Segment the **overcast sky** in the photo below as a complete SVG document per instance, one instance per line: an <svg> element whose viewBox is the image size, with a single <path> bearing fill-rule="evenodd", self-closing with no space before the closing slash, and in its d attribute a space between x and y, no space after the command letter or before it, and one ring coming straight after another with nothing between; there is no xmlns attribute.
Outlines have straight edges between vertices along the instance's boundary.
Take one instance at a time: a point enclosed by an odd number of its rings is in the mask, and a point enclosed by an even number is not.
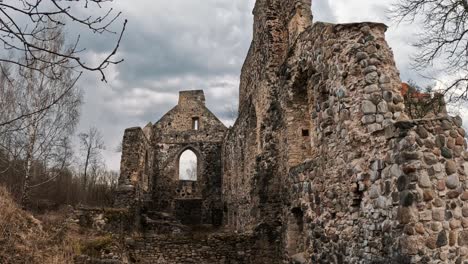
<svg viewBox="0 0 468 264"><path fill-rule="evenodd" d="M126 61L107 70L108 83L101 83L98 75L88 74L80 82L80 86L85 92L82 114L79 131L84 131L90 126L96 126L103 133L107 149L105 157L108 168L119 170L120 154L114 151L121 140L125 128L145 125L149 122L155 122L176 104L179 90L204 89L208 107L228 126L232 123L232 109L236 108L240 70L251 41L253 17L252 12L254 0L202 0L197 1L177 0L115 0L114 5L117 10L122 10L124 17L129 20L127 30L118 55ZM394 0L313 0L313 8L314 20L338 23L365 21L385 22L390 27L386 38L393 49L402 80L422 80L410 67L410 56L414 51L410 44L414 39L418 29L417 25L400 25L388 20L386 12ZM98 58L111 49L112 40L108 38L92 38L83 43L89 46L86 55L90 58ZM468 120L465 115L465 124Z"/></svg>

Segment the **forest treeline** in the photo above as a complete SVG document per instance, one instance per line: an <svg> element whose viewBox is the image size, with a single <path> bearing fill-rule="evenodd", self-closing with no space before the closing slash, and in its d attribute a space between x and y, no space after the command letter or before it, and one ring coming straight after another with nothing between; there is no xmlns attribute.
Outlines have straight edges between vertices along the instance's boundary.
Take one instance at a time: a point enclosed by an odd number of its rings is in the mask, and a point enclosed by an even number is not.
<svg viewBox="0 0 468 264"><path fill-rule="evenodd" d="M20 62L28 63L29 67L18 67L13 64L0 63L0 184L4 185L18 202L25 208L41 211L55 209L63 205L75 205L80 204L96 206L104 206L112 203L112 193L119 175L106 169L101 152L105 149L103 138L98 129L94 127L80 133L76 132L83 100L82 91L76 84L80 74L72 67L64 67L64 64L56 65L47 62L62 60L57 54L66 54L68 49L62 29L50 27L39 34L33 45L37 46L46 45L50 52L38 50L33 54L36 59L31 61L24 58ZM40 39L51 39L46 44Z"/></svg>

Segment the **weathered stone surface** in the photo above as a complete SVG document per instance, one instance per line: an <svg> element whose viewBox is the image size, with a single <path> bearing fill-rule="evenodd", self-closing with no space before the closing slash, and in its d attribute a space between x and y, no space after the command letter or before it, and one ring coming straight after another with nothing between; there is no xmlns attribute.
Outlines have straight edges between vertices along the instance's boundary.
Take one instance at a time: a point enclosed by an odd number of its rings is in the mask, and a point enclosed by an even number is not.
<svg viewBox="0 0 468 264"><path fill-rule="evenodd" d="M416 255L420 249L421 247L421 243L425 243L416 237L412 236L410 237L406 237L402 239L401 244L402 242L403 253L405 254L412 255Z"/></svg>
<svg viewBox="0 0 468 264"><path fill-rule="evenodd" d="M435 142L436 146L440 148L445 146L446 142L446 139L444 135L437 135L435 139Z"/></svg>
<svg viewBox="0 0 468 264"><path fill-rule="evenodd" d="M377 107L377 112L380 113L384 113L388 112L388 107L386 102L384 101L383 101L379 103Z"/></svg>
<svg viewBox="0 0 468 264"><path fill-rule="evenodd" d="M425 153L424 155L424 159L427 164L430 165L436 164L438 162L437 158L434 154L430 153Z"/></svg>
<svg viewBox="0 0 468 264"><path fill-rule="evenodd" d="M441 154L444 158L448 159L452 159L453 157L453 153L449 148L445 147L441 147Z"/></svg>
<svg viewBox="0 0 468 264"><path fill-rule="evenodd" d="M467 201L468 199L468 191L466 191L462 193L461 197L460 197L462 201Z"/></svg>
<svg viewBox="0 0 468 264"><path fill-rule="evenodd" d="M428 210L424 211L423 211L419 213L419 220L422 221L428 221L432 220L432 212ZM420 223L418 223L418 227L423 230L423 225ZM424 232L422 231L418 233Z"/></svg>
<svg viewBox="0 0 468 264"><path fill-rule="evenodd" d="M359 52L356 54L356 58L359 62L360 61L367 59L368 59L368 54L365 52Z"/></svg>
<svg viewBox="0 0 468 264"><path fill-rule="evenodd" d="M456 116L452 118L452 120L456 126L461 127L462 127L462 123L463 121L461 117L460 116Z"/></svg>
<svg viewBox="0 0 468 264"><path fill-rule="evenodd" d="M447 235L445 231L442 231L438 234L436 243L437 247L441 247L444 246L448 244L448 240Z"/></svg>
<svg viewBox="0 0 468 264"><path fill-rule="evenodd" d="M445 209L441 208L442 209L436 208L438 209L433 209L432 214L432 216L433 220L437 221L441 221L445 220Z"/></svg>
<svg viewBox="0 0 468 264"><path fill-rule="evenodd" d="M372 73L368 73L365 77L365 81L369 84L373 84L378 82L378 79L379 77L377 72L370 72Z"/></svg>
<svg viewBox="0 0 468 264"><path fill-rule="evenodd" d="M370 190L369 192L369 196L371 199L375 199L379 197L380 195L380 188L378 186L374 185L373 185Z"/></svg>
<svg viewBox="0 0 468 264"><path fill-rule="evenodd" d="M376 116L374 115L364 115L362 119L361 120L363 124L371 124L376 122Z"/></svg>
<svg viewBox="0 0 468 264"><path fill-rule="evenodd" d="M292 260L294 264L300 264L307 263L307 261L304 255L304 253L299 253L297 254L292 256Z"/></svg>
<svg viewBox="0 0 468 264"><path fill-rule="evenodd" d="M389 83L391 82L391 78L388 76L384 74L383 73L380 77L379 82L380 84Z"/></svg>
<svg viewBox="0 0 468 264"><path fill-rule="evenodd" d="M457 172L457 167L456 163L452 160L447 160L445 165L446 169L446 173L449 175L453 174Z"/></svg>
<svg viewBox="0 0 468 264"><path fill-rule="evenodd" d="M406 224L411 222L414 218L414 213L412 209L408 207L400 207L398 213L398 220L399 220L401 224Z"/></svg>
<svg viewBox="0 0 468 264"><path fill-rule="evenodd" d="M459 246L468 246L468 230L464 230L466 231L460 231L458 237L458 242Z"/></svg>
<svg viewBox="0 0 468 264"><path fill-rule="evenodd" d="M434 199L435 195L434 191L432 190L424 190L423 193L423 200L427 202L432 201Z"/></svg>
<svg viewBox="0 0 468 264"><path fill-rule="evenodd" d="M364 91L366 92L364 93L370 93L368 94L380 91L379 87L377 86L379 85L374 84L366 86ZM375 66L371 66L374 67L375 69Z"/></svg>
<svg viewBox="0 0 468 264"><path fill-rule="evenodd" d="M456 231L450 231L449 236L449 245L451 246L455 246L457 242L458 236L458 232Z"/></svg>
<svg viewBox="0 0 468 264"><path fill-rule="evenodd" d="M442 180L439 180L437 183L437 187L436 187L438 191L444 191L446 188L446 181Z"/></svg>
<svg viewBox="0 0 468 264"><path fill-rule="evenodd" d="M365 101L362 102L362 112L365 114L375 114L377 111L377 106L373 103L370 101L365 100Z"/></svg>
<svg viewBox="0 0 468 264"><path fill-rule="evenodd" d="M429 176L427 172L423 171L424 172L421 172L418 178L418 180L420 187L425 188L427 188L432 187L432 183Z"/></svg>
<svg viewBox="0 0 468 264"><path fill-rule="evenodd" d="M463 217L468 217L468 206L464 206L462 209L462 213Z"/></svg>
<svg viewBox="0 0 468 264"><path fill-rule="evenodd" d="M447 196L449 199L453 199L459 197L460 193L460 191L458 190L451 190L447 192Z"/></svg>
<svg viewBox="0 0 468 264"><path fill-rule="evenodd" d="M130 184L136 187L121 199L136 207L140 204L174 214L183 222L201 213L201 223L211 226L215 223L221 224L227 235L226 241L193 237L178 244L174 240L174 234L167 234L167 239L141 239L145 249L134 252L157 262L162 255L164 261L210 263L344 263L452 263L462 257L468 223L464 209L468 198L464 161L468 161L468 155L458 120L446 116L443 111L435 118L409 119L401 90L401 84L390 47L385 41L386 25L371 23L335 25L327 23L312 23L309 0L258 0L254 12L254 38L240 78L238 119L228 130L199 103L204 100L198 91L155 125L126 132L120 185ZM182 183L177 180L177 157L185 148L193 149L200 155L201 179L196 183ZM199 116L201 128L208 123L209 130L191 131L191 120ZM167 260L167 252L175 257Z"/></svg>
<svg viewBox="0 0 468 264"><path fill-rule="evenodd" d="M446 182L446 186L451 189L453 189L458 188L460 184L459 177L457 174L453 174L453 175L448 176Z"/></svg>
<svg viewBox="0 0 468 264"><path fill-rule="evenodd" d="M436 249L437 247L437 240L438 236L436 235L430 235L432 236L428 236L426 240L426 246L431 249Z"/></svg>

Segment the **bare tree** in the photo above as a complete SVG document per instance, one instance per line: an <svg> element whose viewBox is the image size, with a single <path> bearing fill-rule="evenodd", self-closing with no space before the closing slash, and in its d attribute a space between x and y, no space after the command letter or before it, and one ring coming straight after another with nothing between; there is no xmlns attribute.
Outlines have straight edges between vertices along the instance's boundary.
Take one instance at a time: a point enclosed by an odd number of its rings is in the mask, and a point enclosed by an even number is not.
<svg viewBox="0 0 468 264"><path fill-rule="evenodd" d="M405 88L401 91L405 93L403 95L405 106L405 113L413 119L418 119L432 117L436 116L440 114L447 114L447 111L445 101L442 95L436 92L432 92L433 90L433 86L429 85L424 89L419 86L413 81L409 80L408 82L403 84Z"/></svg>
<svg viewBox="0 0 468 264"><path fill-rule="evenodd" d="M58 51L41 44L52 42L58 36L50 35L45 38L42 33L46 31L55 30L66 25L76 25L97 34L109 33L116 34L112 29L113 23L120 17L121 13L115 13L111 7L96 14L92 14L96 10L101 10L106 3L112 2L112 0L71 0L63 1L53 0L49 1L37 0L13 0L11 1L0 1L0 41L5 49L20 52L25 56L25 60L14 60L4 57L0 61L15 64L19 66L41 72L49 77L56 78L61 76L55 72L50 72L36 66L35 61L39 59L48 67L61 67L100 72L103 81L106 81L104 71L109 65L118 63L123 60L113 60L118 48L125 28L126 20L119 34L113 50L101 61L95 65L84 61L80 54L84 49L79 47L80 35L76 36L74 44L70 50L66 52ZM54 55L54 59L43 59L38 54Z"/></svg>
<svg viewBox="0 0 468 264"><path fill-rule="evenodd" d="M423 33L420 34L418 42L414 44L420 51L414 56L414 67L419 70L423 69L436 63L450 76L454 76L452 82L446 84L442 92L451 100L468 100L468 0L400 0L394 6L392 10L392 15L400 21L414 22L422 19Z"/></svg>
<svg viewBox="0 0 468 264"><path fill-rule="evenodd" d="M115 59L126 26L127 20L124 20L121 29L115 30L115 24L121 16L121 12L116 12L109 6L113 0L67 0L63 1L55 0L48 1L38 0L13 0L9 1L0 1L0 43L6 52L0 53L0 71L6 76L9 69L14 66L23 72L32 71L39 73L49 79L58 80L62 79L66 69L78 72L87 71L99 73L102 81L106 81L105 71L110 65L121 63L122 59ZM90 61L86 61L81 54L87 48L81 46L79 34L73 36L69 49L58 50L51 43L55 42L57 38L62 38L64 34L44 34L44 32L60 32L70 27L100 35L115 34L116 38L113 49L100 61L94 64ZM53 100L32 112L26 112L0 120L0 126L4 126L47 110L64 98L66 91L54 95Z"/></svg>
<svg viewBox="0 0 468 264"><path fill-rule="evenodd" d="M0 73L4 86L0 92L2 96L5 95L5 105L0 106L1 110L0 120L15 120L5 125L0 127L0 148L15 160L21 160L24 168L16 173L22 176L22 195L21 200L24 207L28 206L30 193L32 175L31 171L33 163L39 161L46 164L50 161L59 144L72 133L78 121L79 113L79 108L81 104L81 91L74 87L76 74L73 69L59 66L51 66L46 62L55 60L58 55L45 52L35 54L39 58L30 64L36 68L17 68L16 72L7 67L3 67L4 71ZM36 45L47 45L49 50L59 53L64 50L65 41L60 27L43 31L36 35L46 39L54 35L54 40L46 44L38 41ZM47 72L54 72L60 75L60 79L47 78ZM13 116L20 116L24 113L30 113L19 119L9 119ZM56 100L56 95L60 95L60 101ZM41 69L41 71L34 70Z"/></svg>
<svg viewBox="0 0 468 264"><path fill-rule="evenodd" d="M101 153L105 148L102 136L98 129L92 126L87 132L79 134L80 144L82 155L84 159L83 162L83 187L86 191L89 183L88 175L90 167L92 170L92 174L96 174L96 170L97 170L102 158Z"/></svg>
<svg viewBox="0 0 468 264"><path fill-rule="evenodd" d="M31 162L40 159L46 164L56 146L63 138L72 134L75 127L78 121L79 113L79 108L81 104L81 90L74 88L76 80L72 69L57 65L53 66L48 65L47 60L55 60L58 55L51 53L43 52L44 54L37 53L37 57L44 58L36 60L33 64L35 68L42 70L38 71L31 68L20 68L20 79L21 83L16 84L17 87L23 85L20 101L20 109L19 113L36 113L25 117L25 127L28 132L26 152L26 170L23 191L22 203L25 207L28 203L30 176L30 170ZM36 46L47 45L49 50L56 51L57 54L64 50L65 42L61 28L53 28L49 30L41 32L40 36L47 40L50 36L54 36L53 41L46 44L39 42ZM46 73L50 71L58 73L61 77L60 79L48 78ZM61 99L56 101L55 94L61 94Z"/></svg>

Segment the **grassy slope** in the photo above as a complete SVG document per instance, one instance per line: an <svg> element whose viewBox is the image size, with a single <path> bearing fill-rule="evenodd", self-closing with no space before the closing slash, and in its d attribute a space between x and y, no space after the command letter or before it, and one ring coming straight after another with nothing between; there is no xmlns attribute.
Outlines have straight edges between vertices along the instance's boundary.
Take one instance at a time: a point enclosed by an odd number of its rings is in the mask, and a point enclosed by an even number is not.
<svg viewBox="0 0 468 264"><path fill-rule="evenodd" d="M84 255L94 257L100 257L102 252L110 250L122 254L117 240L111 234L93 229L80 227L76 222L69 217L73 216L73 209L64 209L60 211L46 213L35 217L28 212L21 210L17 204L15 203L6 189L0 186L0 264L66 264L73 263L73 257L80 255Z"/></svg>
<svg viewBox="0 0 468 264"><path fill-rule="evenodd" d="M27 212L21 210L18 206L12 199L9 193L2 187L0 187L0 263L5 264L13 263L18 264L22 263L41 264L45 263L52 264L57 264L72 263L75 243L67 236L67 226L64 219L58 219L59 217L48 219L43 219L44 221L40 221ZM62 223L57 226L60 221Z"/></svg>

